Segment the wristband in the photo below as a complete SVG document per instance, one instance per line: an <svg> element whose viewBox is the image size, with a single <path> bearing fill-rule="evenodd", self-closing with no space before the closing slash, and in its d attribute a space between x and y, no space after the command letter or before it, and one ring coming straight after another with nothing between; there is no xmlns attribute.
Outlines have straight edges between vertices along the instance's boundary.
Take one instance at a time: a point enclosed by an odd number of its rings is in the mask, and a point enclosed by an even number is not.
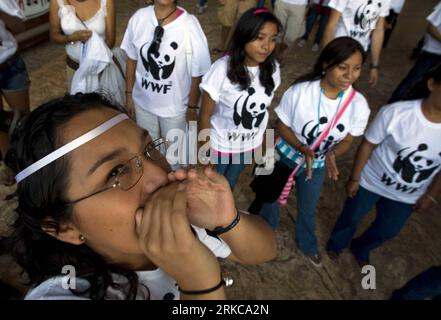
<svg viewBox="0 0 441 320"><path fill-rule="evenodd" d="M179 291L182 293L189 295L200 295L209 293L213 292L217 290L223 286L229 287L233 285L234 280L230 277L222 277L222 275L221 274L221 279L219 283L215 286L211 288L203 290L183 290L182 288L178 287Z"/></svg>
<svg viewBox="0 0 441 320"><path fill-rule="evenodd" d="M196 106L187 105L188 109L200 109L198 108L200 107Z"/></svg>
<svg viewBox="0 0 441 320"><path fill-rule="evenodd" d="M239 223L240 219L240 214L239 210L236 210L237 214L235 218L230 225L229 225L225 227L217 227L211 231L207 231L207 234L214 236L217 236L225 233L231 230L232 229Z"/></svg>
<svg viewBox="0 0 441 320"><path fill-rule="evenodd" d="M371 64L370 65L370 69L379 69L379 65Z"/></svg>
<svg viewBox="0 0 441 320"><path fill-rule="evenodd" d="M435 198L430 195L426 193L423 195L425 196L433 202L434 204L438 204L438 202Z"/></svg>

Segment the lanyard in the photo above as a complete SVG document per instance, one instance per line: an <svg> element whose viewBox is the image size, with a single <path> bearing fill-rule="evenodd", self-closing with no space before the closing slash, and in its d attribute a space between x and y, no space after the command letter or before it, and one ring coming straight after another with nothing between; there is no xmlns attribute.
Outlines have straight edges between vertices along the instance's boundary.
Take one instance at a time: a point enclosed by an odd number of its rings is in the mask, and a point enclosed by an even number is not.
<svg viewBox="0 0 441 320"><path fill-rule="evenodd" d="M320 117L321 105L322 95L324 95L324 89L322 88L320 88L319 101L317 107L317 117L318 115L317 122L317 129L314 135L316 140L318 136L320 131ZM338 114L341 104L344 94L343 90L342 92L339 92L338 97L340 98L338 104L337 109L332 119L331 126L331 131L336 121L336 115Z"/></svg>

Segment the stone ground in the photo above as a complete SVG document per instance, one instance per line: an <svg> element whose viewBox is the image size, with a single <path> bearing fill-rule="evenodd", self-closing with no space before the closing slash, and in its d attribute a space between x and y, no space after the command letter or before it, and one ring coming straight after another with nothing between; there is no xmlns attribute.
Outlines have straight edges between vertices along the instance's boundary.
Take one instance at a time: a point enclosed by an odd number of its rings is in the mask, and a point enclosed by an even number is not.
<svg viewBox="0 0 441 320"><path fill-rule="evenodd" d="M324 251L324 247L340 211L345 198L344 183L349 173L358 140L349 152L338 161L341 173L341 180L337 183L326 181L320 200L317 213L317 232L320 250L324 256L322 268L316 268L305 259L294 244L294 232L296 220L295 199L291 198L287 207L281 211L281 227L277 231L279 253L275 261L258 266L244 266L226 262L226 266L235 279L235 285L228 290L228 297L234 299L388 299L393 289L401 287L409 279L432 265L441 264L441 238L438 233L441 228L440 206L423 213L415 213L397 237L372 253L371 262L376 268L377 281L375 290L366 291L361 288L362 275L360 269L349 252L343 252L338 261L334 262L328 259ZM437 2L432 0L408 0L405 6L388 47L383 53L381 64L381 78L377 88L370 88L367 83L367 69L358 82L358 87L368 100L374 116L378 110L386 101L395 87L412 65L407 55L425 31L425 18ZM64 53L63 47L46 42L27 50L23 54L32 80L31 99L33 108L49 99L63 94L66 88ZM282 71L283 83L278 91L273 105L276 106L281 96L295 78L310 68L318 55L311 51L311 44L305 48L293 47ZM14 187L2 187L0 189L0 234L7 234L7 227L14 219L13 210L16 204L16 199L8 201L3 200L6 195L14 191ZM219 33L214 0L209 0L209 11L199 17L212 48L217 44ZM138 0L119 0L117 4L117 44L121 41L128 19L138 7ZM246 208L254 197L248 185L251 180L251 168L246 168L234 193L239 208ZM18 280L18 269L7 256L0 256L0 280L18 287L23 291L26 287ZM196 13L196 0L179 1L188 11ZM372 212L358 232L365 229L376 213Z"/></svg>

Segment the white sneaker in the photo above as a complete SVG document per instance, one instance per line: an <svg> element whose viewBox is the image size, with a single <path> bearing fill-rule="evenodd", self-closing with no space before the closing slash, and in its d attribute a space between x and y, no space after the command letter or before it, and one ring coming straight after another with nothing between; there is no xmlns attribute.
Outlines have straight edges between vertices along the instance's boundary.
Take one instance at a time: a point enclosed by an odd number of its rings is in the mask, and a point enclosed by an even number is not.
<svg viewBox="0 0 441 320"><path fill-rule="evenodd" d="M315 52L319 51L320 48L318 44L316 43L315 42L312 48L312 51Z"/></svg>
<svg viewBox="0 0 441 320"><path fill-rule="evenodd" d="M305 47L307 43L308 42L304 39L302 39L298 42L297 46L298 44L298 47Z"/></svg>
<svg viewBox="0 0 441 320"><path fill-rule="evenodd" d="M208 6L208 4L207 4L203 6L199 6L198 4L198 13L199 15L203 14L206 10Z"/></svg>
<svg viewBox="0 0 441 320"><path fill-rule="evenodd" d="M320 254L319 254L312 256L308 256L308 260L316 267L318 268L322 266L322 260Z"/></svg>

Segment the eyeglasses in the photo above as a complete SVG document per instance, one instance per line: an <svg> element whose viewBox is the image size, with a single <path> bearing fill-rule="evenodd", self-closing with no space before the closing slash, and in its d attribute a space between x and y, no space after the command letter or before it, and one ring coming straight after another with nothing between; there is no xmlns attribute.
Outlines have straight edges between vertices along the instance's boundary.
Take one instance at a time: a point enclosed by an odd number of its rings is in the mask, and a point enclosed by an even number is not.
<svg viewBox="0 0 441 320"><path fill-rule="evenodd" d="M143 156L153 161L159 161L166 153L168 145L168 141L162 138L159 138L149 143L141 154L137 155L130 159L124 164L114 169L110 174L111 176L106 184L107 186L97 191L73 201L68 202L68 205L72 205L77 203L90 197L111 189L118 188L124 191L128 191L136 185L143 175Z"/></svg>
<svg viewBox="0 0 441 320"><path fill-rule="evenodd" d="M153 52L155 53L159 52L159 48L164 34L164 30L161 26L157 25L154 31L154 36L151 44L149 48L149 52Z"/></svg>

